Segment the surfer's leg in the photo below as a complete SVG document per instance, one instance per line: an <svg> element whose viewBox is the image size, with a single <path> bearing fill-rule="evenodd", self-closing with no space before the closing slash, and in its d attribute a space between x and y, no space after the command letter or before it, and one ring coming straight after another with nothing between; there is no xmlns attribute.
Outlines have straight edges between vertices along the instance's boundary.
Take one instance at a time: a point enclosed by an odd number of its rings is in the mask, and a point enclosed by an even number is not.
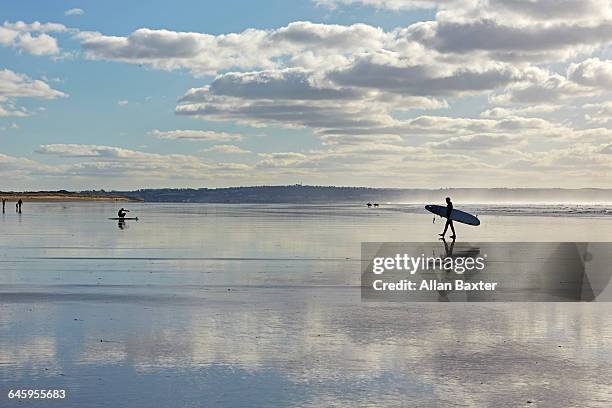
<svg viewBox="0 0 612 408"><path fill-rule="evenodd" d="M456 235L454 227L452 220L449 220L448 223L449 223L451 228L452 234L451 238L454 239L456 238Z"/></svg>
<svg viewBox="0 0 612 408"><path fill-rule="evenodd" d="M447 231L449 224L452 221L448 220L447 221L445 224L445 226L442 234L438 234L443 237L444 237Z"/></svg>

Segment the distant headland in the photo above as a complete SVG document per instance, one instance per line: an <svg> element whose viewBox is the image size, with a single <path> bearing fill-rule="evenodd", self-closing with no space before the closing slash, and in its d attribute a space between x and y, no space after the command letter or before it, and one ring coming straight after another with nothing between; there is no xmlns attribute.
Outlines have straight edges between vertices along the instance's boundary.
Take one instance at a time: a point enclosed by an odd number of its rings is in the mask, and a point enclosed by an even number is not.
<svg viewBox="0 0 612 408"><path fill-rule="evenodd" d="M57 191L44 191L6 192L0 192L0 198L9 201L16 201L20 199L27 201L110 201L142 201L135 198L120 194L110 193L95 194L87 192L72 192L64 190Z"/></svg>
<svg viewBox="0 0 612 408"><path fill-rule="evenodd" d="M79 193L100 196L108 194L148 202L201 203L287 203L314 204L337 203L387 203L423 203L444 201L444 197L450 196L458 202L469 203L580 203L588 204L597 203L612 203L612 189L598 189L590 188L572 189L550 188L452 188L430 189L388 188L321 186L295 184L280 186L261 186L214 188L169 188L147 189L132 191L83 191Z"/></svg>
<svg viewBox="0 0 612 408"><path fill-rule="evenodd" d="M0 196L10 201L20 199L34 201L132 201L187 203L290 203L313 204L338 203L364 203L368 202L381 203L423 203L444 201L444 197L451 196L454 201L468 203L580 203L588 204L599 203L612 203L612 189L596 189L592 188L572 189L550 188L463 188L417 189L356 187L321 186L296 184L296 185L230 187L224 188L170 188L144 189L129 191L114 191L96 190L73 192L64 190L54 191L20 192L0 192Z"/></svg>

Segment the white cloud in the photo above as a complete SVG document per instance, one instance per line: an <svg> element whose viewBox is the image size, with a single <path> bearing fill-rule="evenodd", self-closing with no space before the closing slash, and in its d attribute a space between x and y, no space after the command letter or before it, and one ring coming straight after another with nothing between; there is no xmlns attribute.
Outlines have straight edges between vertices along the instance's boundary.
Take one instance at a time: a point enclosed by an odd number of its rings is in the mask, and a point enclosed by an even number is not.
<svg viewBox="0 0 612 408"><path fill-rule="evenodd" d="M26 23L19 21L14 23L5 22L0 28L0 45L15 48L19 50L36 56L53 55L59 54L60 50L56 39L47 33L70 31L64 25L53 23L39 23L41 22Z"/></svg>
<svg viewBox="0 0 612 408"><path fill-rule="evenodd" d="M129 101L125 100L120 100L116 103L120 106L127 106L129 103Z"/></svg>
<svg viewBox="0 0 612 408"><path fill-rule="evenodd" d="M598 88L612 89L612 60L601 60L598 58L589 58L579 63L574 63L570 65L567 71L567 78L581 85Z"/></svg>
<svg viewBox="0 0 612 408"><path fill-rule="evenodd" d="M26 75L17 73L7 69L0 70L0 101L4 100L11 97L26 97L42 99L52 99L67 96L60 91L53 89L46 83L40 80L34 80Z"/></svg>
<svg viewBox="0 0 612 408"><path fill-rule="evenodd" d="M67 16L76 16L85 14L84 10L79 8L72 8L67 10L63 13Z"/></svg>
<svg viewBox="0 0 612 408"><path fill-rule="evenodd" d="M586 104L582 107L585 112L585 119L589 122L593 124L600 125L612 125L612 101L607 101L602 103Z"/></svg>
<svg viewBox="0 0 612 408"><path fill-rule="evenodd" d="M96 32L82 32L78 37L87 56L93 59L104 59L137 64L148 64L156 68L165 70L186 69L197 75L212 74L232 68L244 70L255 69L268 69L279 67L284 56L289 58L311 53L328 61L344 61L342 56L383 47L390 35L380 29L364 24L355 24L350 26L317 24L309 22L293 22L286 26L275 30L264 30L250 29L237 33L214 35L204 33L180 32L142 28L135 31L126 37L104 35Z"/></svg>
<svg viewBox="0 0 612 408"><path fill-rule="evenodd" d="M256 165L259 167L271 168L292 166L306 162L309 159L308 156L302 153L294 152L277 152L275 153L261 153L260 155L263 159Z"/></svg>
<svg viewBox="0 0 612 408"><path fill-rule="evenodd" d="M42 155L49 155L76 160L83 159L87 160L61 166L57 171L63 176L104 178L109 177L134 177L144 179L171 179L194 180L216 176L234 176L251 168L247 165L240 163L218 163L214 164L206 163L196 156L177 154L161 154L138 151L119 147L98 145L64 144L48 144L39 146L36 152Z"/></svg>
<svg viewBox="0 0 612 408"><path fill-rule="evenodd" d="M161 155L141 152L131 150L117 147L94 145L72 144L50 144L41 146L36 152L41 154L52 155L63 157L96 158L120 160L124 159L128 160L141 159L145 160L162 157Z"/></svg>
<svg viewBox="0 0 612 408"><path fill-rule="evenodd" d="M546 113L554 112L560 109L559 105L536 104L536 105L526 106L518 108L504 108L498 107L487 109L481 112L480 116L484 118L489 118L493 119L497 118L501 118L509 116L537 116Z"/></svg>
<svg viewBox="0 0 612 408"><path fill-rule="evenodd" d="M238 134L205 130L179 130L161 131L156 129L150 132L153 136L163 139L188 140L197 141L215 141L219 142L226 141L238 141L242 140L242 136Z"/></svg>
<svg viewBox="0 0 612 408"><path fill-rule="evenodd" d="M590 87L585 87L558 74L549 72L542 70L531 70L531 76L524 81L509 85L503 92L493 96L491 101L496 104L510 104L512 103L527 104L556 105L577 97L592 96L599 91Z"/></svg>
<svg viewBox="0 0 612 408"><path fill-rule="evenodd" d="M17 39L15 42L15 46L28 53L36 56L49 55L54 55L59 53L59 47L56 39L44 33L37 36L33 36L29 33L23 33L18 35Z"/></svg>
<svg viewBox="0 0 612 408"><path fill-rule="evenodd" d="M29 116L30 113L24 108L23 107L17 108L11 105L12 106L6 106L0 105L0 117L7 117L11 116L16 117L22 117Z"/></svg>
<svg viewBox="0 0 612 408"><path fill-rule="evenodd" d="M480 151L509 146L522 142L524 138L520 136L514 136L506 134L474 134L472 135L452 137L440 142L433 142L428 145L434 149L455 150L475 150Z"/></svg>
<svg viewBox="0 0 612 408"><path fill-rule="evenodd" d="M54 89L44 81L32 79L26 75L18 73L5 69L0 71L0 117L5 116L26 116L30 114L25 108L16 106L12 101L17 98L52 99L68 96L62 92Z"/></svg>
<svg viewBox="0 0 612 408"><path fill-rule="evenodd" d="M211 152L227 154L246 154L251 153L251 151L243 149L238 146L232 145L216 145L206 149L201 150L203 151L201 152Z"/></svg>
<svg viewBox="0 0 612 408"><path fill-rule="evenodd" d="M16 31L25 32L40 32L44 33L53 32L65 32L70 31L65 25L57 23L43 23L36 21L30 23L26 23L22 21L18 21L14 23L4 22L3 27Z"/></svg>
<svg viewBox="0 0 612 408"><path fill-rule="evenodd" d="M3 173L5 177L11 176L12 177L22 177L31 174L42 173L53 174L57 172L57 168L52 166L45 165L24 157L15 157L0 153L0 169Z"/></svg>

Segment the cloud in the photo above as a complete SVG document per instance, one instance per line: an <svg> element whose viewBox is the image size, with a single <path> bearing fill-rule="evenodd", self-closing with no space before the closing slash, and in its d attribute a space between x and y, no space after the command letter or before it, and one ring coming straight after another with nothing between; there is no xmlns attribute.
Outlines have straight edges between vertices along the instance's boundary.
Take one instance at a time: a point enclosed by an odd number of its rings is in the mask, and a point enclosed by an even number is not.
<svg viewBox="0 0 612 408"><path fill-rule="evenodd" d="M540 115L544 113L551 113L556 111L560 109L560 105L543 105L538 105L526 106L518 108L506 108L496 107L485 110L481 112L480 116L484 118L489 118L493 119L506 117L509 116L536 116Z"/></svg>
<svg viewBox="0 0 612 408"><path fill-rule="evenodd" d="M85 14L84 10L79 8L72 8L67 10L63 13L67 16L76 16Z"/></svg>
<svg viewBox="0 0 612 408"><path fill-rule="evenodd" d="M368 74L361 75L361 69L344 76L335 71L324 78L308 71L294 69L240 73L231 73L220 75L209 85L191 89L180 99L176 109L176 114L218 121L233 121L253 126L307 127L313 129L326 144L347 141L357 136L374 138L440 134L464 134L468 132L498 132L558 129L554 125L542 119L521 117L512 115L496 120L454 118L438 116L421 116L408 120L401 120L394 117L392 112L410 107L423 109L439 107L429 96L410 95L424 93L449 96L455 94L469 93L497 87L490 82L493 75L508 81L514 76L518 80L530 79L535 75L531 72L510 69L501 64L496 72L493 67L482 75L482 82L478 83L478 71L473 71L468 75L453 72L437 78L438 71L428 72L420 67L400 68L401 74L395 71L395 66L390 72L380 65L374 65L362 71ZM507 88L507 94L496 97L498 102L504 102L504 97L513 102L521 96L519 88ZM398 96L397 100L391 97L395 92L407 94Z"/></svg>
<svg viewBox="0 0 612 408"><path fill-rule="evenodd" d="M564 60L582 52L590 51L612 40L612 22L603 21L588 25L568 23L548 24L537 22L530 22L526 25L507 25L507 18L500 21L489 19L478 19L466 21L433 21L416 23L401 31L401 35L410 40L416 41L443 54L486 53L489 58L504 61L541 61Z"/></svg>
<svg viewBox="0 0 612 408"><path fill-rule="evenodd" d="M553 21L557 20L568 21L586 21L591 22L605 19L610 16L610 3L606 0L540 0L536 1L530 0L490 0L477 2L474 7L480 6L481 10L488 15L493 15L499 17L510 14L533 20L546 21Z"/></svg>
<svg viewBox="0 0 612 408"><path fill-rule="evenodd" d="M96 158L120 160L149 159L162 157L161 155L141 152L131 150L117 147L94 145L72 144L47 144L40 147L36 152L40 154L53 155L63 157L92 158Z"/></svg>
<svg viewBox="0 0 612 408"><path fill-rule="evenodd" d="M34 80L26 75L17 73L7 69L0 70L0 101L13 97L25 97L41 99L53 99L66 96L63 92L53 89L46 83L40 80Z"/></svg>
<svg viewBox="0 0 612 408"><path fill-rule="evenodd" d="M227 154L246 154L251 153L251 151L243 149L238 146L232 145L216 145L207 149L203 149L202 152L213 152Z"/></svg>
<svg viewBox="0 0 612 408"><path fill-rule="evenodd" d="M209 92L219 95L252 99L266 99L277 100L281 99L306 100L339 99L346 99L358 97L358 92L350 89L333 88L317 85L314 76L308 71L296 68L274 71L247 72L243 73L231 72L217 77L208 88ZM187 94L180 101L197 101L196 95Z"/></svg>
<svg viewBox="0 0 612 408"><path fill-rule="evenodd" d="M129 101L125 100L120 100L116 103L120 106L127 106L129 103Z"/></svg>
<svg viewBox="0 0 612 408"><path fill-rule="evenodd" d="M163 139L185 140L200 141L215 141L219 142L228 141L238 141L242 140L242 136L238 134L205 130L178 130L162 131L155 129L149 133L156 137Z"/></svg>
<svg viewBox="0 0 612 408"><path fill-rule="evenodd" d="M282 167L294 166L294 165L306 162L308 160L308 156L302 153L294 152L278 152L274 153L262 153L259 155L263 158L259 163L258 161L257 167L273 168Z"/></svg>
<svg viewBox="0 0 612 408"><path fill-rule="evenodd" d="M340 145L344 146L353 145L361 145L374 143L393 144L400 143L403 139L398 134L378 134L373 137L371 134L364 135L354 134L330 134L328 135L324 134L320 136L321 141L324 146Z"/></svg>
<svg viewBox="0 0 612 408"><path fill-rule="evenodd" d="M16 117L22 117L29 116L30 114L24 107L17 108L12 105L10 106L4 106L0 105L0 117L7 117L11 116Z"/></svg>
<svg viewBox="0 0 612 408"><path fill-rule="evenodd" d="M357 93L333 88L316 86L308 79L305 73L291 70L272 73L268 71L245 74L228 73L217 77L210 86L189 90L180 100L176 110L176 114L225 121L231 120L255 126L266 126L274 124L286 127L310 127L315 128L345 126L370 127L391 119L387 114L369 106L364 106L361 99L356 97Z"/></svg>
<svg viewBox="0 0 612 408"><path fill-rule="evenodd" d="M589 58L579 63L574 63L570 65L567 71L567 78L581 85L598 88L612 89L612 60L601 60L598 58Z"/></svg>
<svg viewBox="0 0 612 408"><path fill-rule="evenodd" d="M308 22L293 22L288 25L275 30L265 30L249 29L242 32L219 35L213 35L205 33L181 32L143 28L136 30L126 37L105 35L95 32L82 32L78 36L87 57L94 59L103 59L138 64L148 64L155 68L166 70L186 69L197 75L214 74L231 68L245 70L278 68L286 58L299 58L305 55L312 55L318 64L322 58L329 62L341 62L345 60L343 56L372 49L380 49L390 35L378 28L363 24L355 24L350 26L319 24Z"/></svg>
<svg viewBox="0 0 612 408"><path fill-rule="evenodd" d="M45 165L24 157L15 157L0 153L0 169L3 173L5 177L23 177L32 174L40 174L44 173L49 174L56 174L58 171L57 167Z"/></svg>
<svg viewBox="0 0 612 408"><path fill-rule="evenodd" d="M119 147L98 145L64 144L48 144L39 146L35 153L73 159L87 159L87 160L63 166L61 171L66 175L82 177L117 177L117 176L167 179L171 178L194 179L243 171L247 170L249 166L239 163L227 163L209 164L194 156L179 154L161 154L138 151Z"/></svg>
<svg viewBox="0 0 612 408"><path fill-rule="evenodd" d="M476 134L472 135L452 137L440 142L433 142L428 145L434 149L455 150L468 150L479 151L488 150L501 147L506 147L520 142L525 139L521 137L504 134Z"/></svg>
<svg viewBox="0 0 612 408"><path fill-rule="evenodd" d="M590 104L585 104L582 108L585 112L585 120L592 124L601 125L612 125L612 101L606 101L606 102Z"/></svg>
<svg viewBox="0 0 612 408"><path fill-rule="evenodd" d="M5 22L0 28L0 46L8 46L30 54L38 56L53 55L59 54L60 50L56 39L48 34L54 32L65 32L69 30L63 25L55 23L39 23L41 22L26 23L19 21L14 23Z"/></svg>
<svg viewBox="0 0 612 408"><path fill-rule="evenodd" d="M59 53L59 48L56 39L44 33L34 37L29 33L25 33L19 35L19 47L26 52L30 54L39 56L42 55L53 55Z"/></svg>
<svg viewBox="0 0 612 408"><path fill-rule="evenodd" d="M445 107L445 102L424 96L400 95L393 97L379 90L359 88L354 86L345 87L334 82L334 78L321 76L311 71L293 68L275 71L261 71L242 73L228 73L217 76L211 84L200 88L192 88L180 99L175 111L178 115L189 116L218 121L235 121L257 127L274 125L288 128L309 127L320 133L332 134L336 128L342 133L365 131L372 128L382 128L394 125L396 121L390 114L391 110L405 110L411 107L425 109Z"/></svg>
<svg viewBox="0 0 612 408"><path fill-rule="evenodd" d="M11 30L23 32L40 32L44 33L55 32L65 32L70 31L65 25L57 23L43 23L36 21L30 23L26 23L22 21L18 21L13 23L8 22L4 22L3 27Z"/></svg>
<svg viewBox="0 0 612 408"><path fill-rule="evenodd" d="M7 69L0 70L0 117L7 116L28 116L29 112L25 108L16 106L12 101L17 98L52 99L68 96L62 92L54 89L44 81L32 79L26 75L17 73Z"/></svg>
<svg viewBox="0 0 612 408"><path fill-rule="evenodd" d="M385 54L370 54L357 58L355 62L349 66L330 73L329 77L336 85L370 88L395 93L417 96L448 96L474 92L481 92L495 89L504 86L521 78L521 72L517 69L501 64L494 64L490 67L480 68L461 67L453 69L443 65L415 65L408 59L403 60L396 54L385 53Z"/></svg>
<svg viewBox="0 0 612 408"><path fill-rule="evenodd" d="M563 103L570 99L578 97L591 96L599 91L589 87L585 87L558 74L549 72L542 70L533 70L531 76L524 81L509 85L503 92L491 97L491 101L496 104L509 104L513 103L522 104L532 104L553 105Z"/></svg>
<svg viewBox="0 0 612 408"><path fill-rule="evenodd" d="M349 127L354 128L369 128L393 123L392 118L378 109L365 106L361 101L350 101L342 105L333 100L317 101L289 100L241 99L218 96L209 93L202 103L183 103L178 105L175 111L178 115L187 116L192 116L204 119L220 121L232 121L257 127L274 125L291 128L308 127L316 129L327 128Z"/></svg>

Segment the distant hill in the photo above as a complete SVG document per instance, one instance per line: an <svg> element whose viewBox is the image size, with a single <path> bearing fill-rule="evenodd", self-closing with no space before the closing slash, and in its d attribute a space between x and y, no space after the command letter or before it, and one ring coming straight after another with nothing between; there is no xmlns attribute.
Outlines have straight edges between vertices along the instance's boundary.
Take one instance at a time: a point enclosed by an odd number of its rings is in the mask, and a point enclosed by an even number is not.
<svg viewBox="0 0 612 408"><path fill-rule="evenodd" d="M446 196L451 196L455 202L487 203L520 202L536 203L541 202L565 202L592 203L599 202L612 203L612 189L565 189L495 188L491 189L467 188L440 189L436 190L422 189L402 189L350 187L289 185L287 186L258 186L244 187L185 189L145 189L134 191L84 191L79 194L123 196L148 202L207 203L362 203L370 202L375 203L393 202L398 203L411 203L442 202Z"/></svg>

